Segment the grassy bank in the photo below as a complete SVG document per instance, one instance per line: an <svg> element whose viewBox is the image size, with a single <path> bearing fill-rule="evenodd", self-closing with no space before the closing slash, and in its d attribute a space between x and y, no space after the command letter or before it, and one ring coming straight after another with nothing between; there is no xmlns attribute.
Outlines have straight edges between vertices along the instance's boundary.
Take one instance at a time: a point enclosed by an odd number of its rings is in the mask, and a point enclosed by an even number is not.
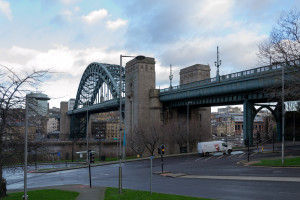
<svg viewBox="0 0 300 200"><path fill-rule="evenodd" d="M152 195L147 191L140 191L124 189L122 190L122 194L119 194L118 192L118 188L106 188L105 195L105 200L163 200L183 200L181 199L188 200L208 200L210 199L202 198L192 197L177 195L166 194L158 193L154 193L153 191Z"/></svg>
<svg viewBox="0 0 300 200"><path fill-rule="evenodd" d="M36 170L39 172L42 172L49 171L57 169L70 169L79 167L83 167L87 165L84 163L85 164L74 166L63 167L57 168L44 168ZM106 158L106 160L104 161L99 161L99 159L96 160L95 158L95 163L93 164L99 164L107 162L118 161L118 159L116 158ZM126 160L137 159L136 157L126 157ZM72 162L68 163L66 164L72 164ZM51 164L50 162L49 165Z"/></svg>
<svg viewBox="0 0 300 200"><path fill-rule="evenodd" d="M78 192L69 191L65 191L56 189L46 189L44 190L28 191L28 199L33 200L75 200L76 198L79 194ZM19 200L24 198L22 198L24 194L23 192L19 192L17 193L12 193L8 194L8 196L4 198L1 198L1 200Z"/></svg>
<svg viewBox="0 0 300 200"><path fill-rule="evenodd" d="M285 158L285 161L283 165L282 166L282 162L281 159L264 159L259 162L251 164L254 166L268 166L272 167L273 166L290 167L300 167L300 157L294 157L292 158Z"/></svg>

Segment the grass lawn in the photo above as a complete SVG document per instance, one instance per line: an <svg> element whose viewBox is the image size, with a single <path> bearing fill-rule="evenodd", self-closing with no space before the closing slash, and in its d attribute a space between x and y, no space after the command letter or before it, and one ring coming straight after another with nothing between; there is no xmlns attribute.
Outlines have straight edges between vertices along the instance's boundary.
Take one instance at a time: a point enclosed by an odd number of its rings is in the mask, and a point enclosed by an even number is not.
<svg viewBox="0 0 300 200"><path fill-rule="evenodd" d="M110 158L106 157L105 161L116 161L119 159L117 158ZM137 157L126 157L126 160L137 159ZM99 161L99 159L96 160Z"/></svg>
<svg viewBox="0 0 300 200"><path fill-rule="evenodd" d="M294 157L292 158L285 158L285 160L284 165L282 165L281 160L282 159L264 159L257 163L253 163L252 165L257 166L283 166L283 167L298 166L300 167L300 157Z"/></svg>
<svg viewBox="0 0 300 200"><path fill-rule="evenodd" d="M202 198L192 197L177 195L165 194L159 193L155 193L153 192L151 196L149 191L140 191L124 189L122 191L122 195L118 194L118 188L111 188L107 187L105 193L105 200L208 200L210 199Z"/></svg>
<svg viewBox="0 0 300 200"><path fill-rule="evenodd" d="M46 189L44 190L28 191L28 199L33 200L75 200L76 198L79 194L78 192L69 191L65 191L56 189ZM8 196L4 198L1 198L1 200L19 200L24 199L21 197L25 194L22 192L18 192L20 193L12 193L8 194Z"/></svg>

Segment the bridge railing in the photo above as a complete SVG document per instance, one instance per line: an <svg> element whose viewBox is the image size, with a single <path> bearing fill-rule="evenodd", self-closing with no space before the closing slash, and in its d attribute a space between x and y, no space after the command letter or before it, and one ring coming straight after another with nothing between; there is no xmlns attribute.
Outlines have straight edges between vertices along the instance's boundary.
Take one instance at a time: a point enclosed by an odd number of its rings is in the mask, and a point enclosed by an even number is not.
<svg viewBox="0 0 300 200"><path fill-rule="evenodd" d="M242 71L221 76L220 76L218 81L216 77L199 81L181 85L174 86L170 88L171 87L168 88L160 89L160 93L169 92L174 90L178 90L195 87L198 86L202 86L209 85L215 83L224 82L228 80L232 80L237 79L243 77L253 76L258 74L262 74L267 72L276 71L282 68L283 65L281 64L272 64L274 65L264 66L252 69Z"/></svg>

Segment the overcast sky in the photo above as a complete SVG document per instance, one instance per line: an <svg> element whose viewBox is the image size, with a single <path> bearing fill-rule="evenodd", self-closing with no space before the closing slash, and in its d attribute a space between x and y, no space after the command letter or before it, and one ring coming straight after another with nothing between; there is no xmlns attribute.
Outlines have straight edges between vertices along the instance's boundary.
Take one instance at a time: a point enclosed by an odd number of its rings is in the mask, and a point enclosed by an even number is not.
<svg viewBox="0 0 300 200"><path fill-rule="evenodd" d="M143 55L156 58L156 86L162 88L169 86L169 65L172 64L174 77L172 85L177 85L179 81L179 69L195 64L209 64L211 68L211 77L215 76L216 68L213 63L216 59L216 48L219 46L221 60L220 75L261 66L257 57L258 44L267 39L274 24L282 11L287 11L300 6L299 1L293 0L125 0L18 0L12 1L0 0L0 64L13 68L17 71L25 71L34 69L50 69L54 72L44 84L35 89L43 92L51 97L50 107L59 107L59 102L75 98L80 79L86 67L92 62L119 64L119 55Z"/></svg>

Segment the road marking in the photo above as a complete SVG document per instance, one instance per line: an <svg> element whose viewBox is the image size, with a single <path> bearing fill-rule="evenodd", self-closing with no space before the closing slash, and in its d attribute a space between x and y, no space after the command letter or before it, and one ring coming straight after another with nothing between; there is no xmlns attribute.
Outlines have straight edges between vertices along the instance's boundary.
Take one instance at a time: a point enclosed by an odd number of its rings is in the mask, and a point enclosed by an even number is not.
<svg viewBox="0 0 300 200"><path fill-rule="evenodd" d="M233 154L228 157L227 158L227 159L236 155L237 154Z"/></svg>
<svg viewBox="0 0 300 200"><path fill-rule="evenodd" d="M252 154L249 156L253 156L257 154L258 153L260 152L256 152Z"/></svg>
<svg viewBox="0 0 300 200"><path fill-rule="evenodd" d="M217 158L218 159L219 159L225 156L223 155Z"/></svg>
<svg viewBox="0 0 300 200"><path fill-rule="evenodd" d="M247 153L244 153L239 156L240 157L241 157L245 155Z"/></svg>
<svg viewBox="0 0 300 200"><path fill-rule="evenodd" d="M212 156L206 159L204 160L206 161L212 158L214 156Z"/></svg>
<svg viewBox="0 0 300 200"><path fill-rule="evenodd" d="M197 162L197 161L202 159L202 157L199 158L194 161Z"/></svg>

